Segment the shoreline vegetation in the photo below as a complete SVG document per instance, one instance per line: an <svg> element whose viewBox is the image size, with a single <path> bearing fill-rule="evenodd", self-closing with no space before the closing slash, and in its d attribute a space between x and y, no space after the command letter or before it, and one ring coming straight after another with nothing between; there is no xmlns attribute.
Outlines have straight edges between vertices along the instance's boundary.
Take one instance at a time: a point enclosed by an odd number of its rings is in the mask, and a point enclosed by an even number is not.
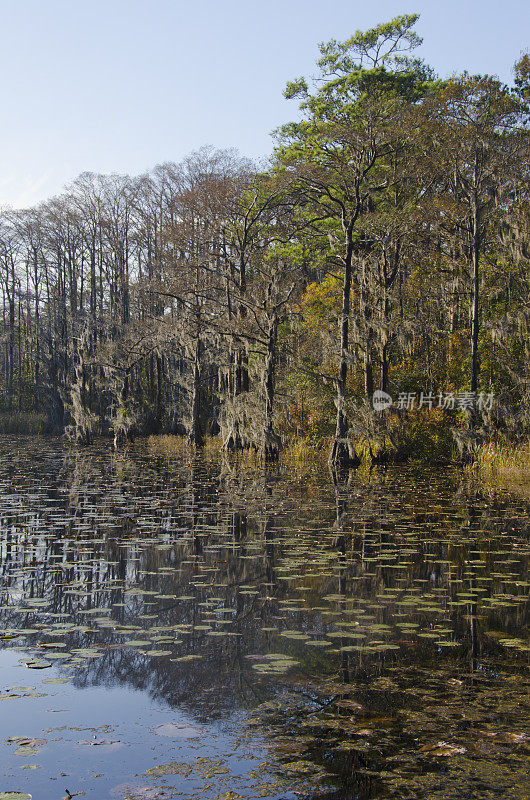
<svg viewBox="0 0 530 800"><path fill-rule="evenodd" d="M405 460L390 457L383 464L372 461L368 447L357 449L360 456L359 470L361 474L375 466L393 466L403 463L442 468L449 466L463 468L465 475L473 481L477 481L490 490L500 490L530 501L530 439L517 444L511 445L490 442L481 446L472 460L463 465L456 450L445 459L433 460L428 452L417 453L416 457ZM298 438L289 443L281 452L278 462L278 469L306 481L329 470L329 456L330 441L325 439L317 443ZM196 451L185 438L167 435L156 435L147 438L150 452L154 455L177 456L192 456ZM220 459L224 456L222 442L219 438L208 438L205 444L203 453L205 460ZM263 461L256 451L247 451L233 458L247 469L263 467Z"/></svg>
<svg viewBox="0 0 530 800"><path fill-rule="evenodd" d="M118 449L134 437L167 434L183 437L196 448L218 440L225 453L258 453L262 461L298 465L320 462L325 449L330 467L338 472L363 465L425 460L440 464L458 461L490 477L518 473L517 458L527 463L527 450L518 444L530 436L530 355L529 184L530 56L524 53L515 64L511 87L490 76L455 75L444 80L416 56L418 14L404 15L344 40L321 44L315 80L299 78L287 84L284 95L298 102L296 118L275 132L275 148L266 171L232 151L203 148L177 164L168 162L139 177L83 173L60 195L34 208L0 212L0 291L4 311L0 323L0 432L66 435L78 447L109 435Z"/></svg>
<svg viewBox="0 0 530 800"><path fill-rule="evenodd" d="M442 468L450 466L463 469L466 476L472 481L493 492L503 491L526 501L530 501L530 437L518 443L498 442L490 441L479 446L473 456L463 463L455 444L433 458L436 449L429 440L423 449L416 445L406 456L388 449L386 459L373 460L374 453L368 444L359 444L355 449L359 457L358 469L360 475L376 466L394 466L400 464L409 464ZM184 435L158 434L141 437L153 456L177 457L190 458L199 454L207 461L229 459L249 471L262 468L265 464L261 455L257 450L250 449L227 455L220 437L207 436L199 449ZM308 480L329 470L329 455L331 439L322 438L318 441L300 437L291 439L280 451L277 466L282 472L290 473L298 480ZM0 414L0 435L39 436L49 436L53 433L48 429L46 415Z"/></svg>
<svg viewBox="0 0 530 800"><path fill-rule="evenodd" d="M492 490L501 489L530 502L530 438L525 441L513 445L488 443L481 447L474 462L467 468L470 474L478 479Z"/></svg>

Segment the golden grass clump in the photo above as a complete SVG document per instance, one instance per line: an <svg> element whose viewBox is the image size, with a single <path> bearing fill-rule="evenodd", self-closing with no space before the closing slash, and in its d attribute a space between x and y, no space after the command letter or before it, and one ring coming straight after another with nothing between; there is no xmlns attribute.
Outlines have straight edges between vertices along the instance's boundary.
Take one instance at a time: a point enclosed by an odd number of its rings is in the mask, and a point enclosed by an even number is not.
<svg viewBox="0 0 530 800"><path fill-rule="evenodd" d="M152 455L156 455L168 457L185 457L192 453L193 449L192 446L185 437L180 436L162 434L162 435L150 435L147 440L149 449Z"/></svg>
<svg viewBox="0 0 530 800"><path fill-rule="evenodd" d="M472 473L480 478L493 489L505 490L525 499L530 499L530 439L525 442L509 445L492 442L483 445L480 449L474 463L471 468Z"/></svg>
<svg viewBox="0 0 530 800"><path fill-rule="evenodd" d="M279 461L280 467L302 478L310 477L326 469L330 450L330 443L326 441L315 443L301 438L293 440L281 451Z"/></svg>
<svg viewBox="0 0 530 800"><path fill-rule="evenodd" d="M185 436L181 436L166 434L152 435L148 437L148 446L151 454L171 458L191 458L196 453L196 449ZM218 458L222 444L219 437L215 437L207 436L205 442L202 452L207 459Z"/></svg>

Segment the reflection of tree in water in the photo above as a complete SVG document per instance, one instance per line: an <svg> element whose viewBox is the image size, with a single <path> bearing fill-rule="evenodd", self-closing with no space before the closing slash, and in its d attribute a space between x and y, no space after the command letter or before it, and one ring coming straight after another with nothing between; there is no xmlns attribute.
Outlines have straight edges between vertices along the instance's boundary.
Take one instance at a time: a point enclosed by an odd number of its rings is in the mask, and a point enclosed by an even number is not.
<svg viewBox="0 0 530 800"><path fill-rule="evenodd" d="M347 778L352 793L362 799L377 795L383 782L394 796L409 797L409 786L436 798L435 778L445 762L448 792L460 790L464 775L485 765L484 740L494 749L498 773L493 783L510 797L501 763L504 752L518 776L521 741L509 739L521 730L525 687L517 667L518 650L510 659L501 637L522 637L527 621L525 575L528 559L528 517L508 500L491 502L458 486L454 474L433 479L401 469L307 485L296 484L273 472L246 472L236 464L221 468L193 460L146 457L141 447L111 458L95 446L78 456L31 446L15 455L1 455L3 490L0 503L2 596L0 626L7 628L42 626L41 640L54 639L54 613L72 625L62 639L70 650L95 647L102 655L76 665L75 685L129 684L205 720L225 716L243 706L259 708L257 716L289 774L314 768ZM300 663L283 675L254 670L261 656L280 651ZM150 640L149 649L171 649L172 656L150 657L127 645L129 639ZM19 597L48 599L45 608L21 609ZM459 756L437 755L435 746L449 737ZM309 647L306 640L328 638L325 648ZM163 641L169 632L179 645ZM170 661L198 655L194 661Z"/></svg>
<svg viewBox="0 0 530 800"><path fill-rule="evenodd" d="M286 764L286 775L294 763L303 770L308 760L347 780L348 791L328 794L330 798L378 796L460 798L463 781L476 781L480 797L496 797L500 785L507 796L516 800L525 789L524 754L519 745L527 740L523 732L528 716L528 680L521 680L514 665L491 665L491 646L486 646L481 654L477 596L462 603L466 613L453 613L454 632L464 641L463 655L453 658L427 656L414 650L404 664L383 656L342 652L339 669L328 680L299 684L283 692L276 702L263 703L253 721L267 731L272 745ZM431 557L452 555L451 570L434 572L428 561L410 565L421 583L459 585L469 595L476 586L478 567L486 567L488 562L473 562L469 556L496 552L506 520L477 499L460 512L453 542L426 541L425 545L442 545ZM356 507L357 524L348 525L346 518L351 483L334 476L336 515L334 527L337 552L337 601L344 602L362 587L362 572L350 571L348 584L348 552L357 551L361 570L364 559L372 559L381 545L389 540L390 525L379 522L377 539L372 533L375 515L385 517L389 509L384 497L363 505L364 511L374 516L369 527ZM380 550L378 567L370 586L380 591L393 585ZM491 769L491 739L497 736L495 757L510 752L515 776L509 767ZM527 618L523 604L518 604L513 630L521 631ZM440 521L440 515L415 512L414 523ZM525 527L518 516L519 527L511 544L516 544ZM514 705L525 707L526 721L522 724ZM462 527L474 533L467 542L460 536ZM513 691L503 699L505 681L510 681ZM512 614L504 614L504 626L509 625ZM482 746L476 744L477 730L483 738ZM442 741L457 732L452 744ZM449 759L460 756L455 769ZM446 766L440 781L440 762ZM522 548L528 558L528 547Z"/></svg>

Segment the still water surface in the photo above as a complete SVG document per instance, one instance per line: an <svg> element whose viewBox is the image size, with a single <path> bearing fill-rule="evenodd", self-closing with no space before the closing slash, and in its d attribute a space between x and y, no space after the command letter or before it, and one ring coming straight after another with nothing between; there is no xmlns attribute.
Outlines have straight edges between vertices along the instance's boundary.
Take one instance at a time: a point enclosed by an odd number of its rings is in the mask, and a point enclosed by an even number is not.
<svg viewBox="0 0 530 800"><path fill-rule="evenodd" d="M328 473L308 479L157 451L145 440L116 456L105 443L76 453L60 441L0 437L0 792L29 793L36 800L58 800L69 793L93 800L287 798L466 798L522 800L529 797L529 518L526 506L506 496L487 497L454 470L430 471L399 466L334 482Z"/></svg>

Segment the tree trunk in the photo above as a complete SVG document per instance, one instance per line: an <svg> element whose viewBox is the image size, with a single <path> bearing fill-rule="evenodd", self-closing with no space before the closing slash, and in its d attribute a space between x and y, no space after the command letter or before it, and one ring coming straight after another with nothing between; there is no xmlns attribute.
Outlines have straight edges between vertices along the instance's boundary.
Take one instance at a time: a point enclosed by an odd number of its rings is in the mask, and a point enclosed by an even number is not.
<svg viewBox="0 0 530 800"><path fill-rule="evenodd" d="M156 354L156 429L158 433L161 430L164 404L163 380L164 368L163 356Z"/></svg>
<svg viewBox="0 0 530 800"><path fill-rule="evenodd" d="M269 462L278 460L281 444L280 438L274 429L274 418L275 372L277 353L277 336L278 320L274 315L269 324L265 365L265 391L266 397L264 442L263 449L265 461Z"/></svg>
<svg viewBox="0 0 530 800"><path fill-rule="evenodd" d="M34 410L38 411L40 408L41 399L40 394L40 331L39 308L39 298L38 265L37 256L35 252L34 257L34 284L35 290L34 309L35 337L35 367L34 371L35 381Z"/></svg>
<svg viewBox="0 0 530 800"><path fill-rule="evenodd" d="M382 346L381 355L381 390L388 393L389 383L389 364L388 347L388 343L387 342Z"/></svg>
<svg viewBox="0 0 530 800"><path fill-rule="evenodd" d="M332 469L342 470L350 466L350 456L347 438L348 430L348 422L345 410L345 403L349 350L349 322L352 269L353 243L350 235L348 242L345 263L342 302L342 311L340 323L340 357L339 376L336 382L337 390L337 397L336 401L337 411L335 436L329 459L329 463Z"/></svg>
<svg viewBox="0 0 530 800"><path fill-rule="evenodd" d="M12 288L12 292L9 298L9 327L8 344L7 367L7 409L10 414L12 412L13 402L13 390L14 368L14 351L15 329L15 309L14 286Z"/></svg>
<svg viewBox="0 0 530 800"><path fill-rule="evenodd" d="M370 328L367 339L364 363L364 374L365 390L368 400L370 401L374 392L373 366L372 355L372 332Z"/></svg>
<svg viewBox="0 0 530 800"><path fill-rule="evenodd" d="M192 393L191 424L188 437L190 442L199 447L203 445L203 435L200 420L200 372L201 342L200 337L198 334L196 338L193 366Z"/></svg>
<svg viewBox="0 0 530 800"><path fill-rule="evenodd" d="M124 444L128 441L130 432L129 422L127 418L127 403L129 395L129 387L130 379L129 372L124 373L118 398L117 423L115 427L114 446L116 449Z"/></svg>
<svg viewBox="0 0 530 800"><path fill-rule="evenodd" d="M478 349L479 329L479 268L480 246L480 213L478 203L478 199L475 194L473 202L473 241L472 256L473 278L473 295L472 318L471 343L471 391L476 393L478 385L479 363Z"/></svg>
<svg viewBox="0 0 530 800"><path fill-rule="evenodd" d="M364 367L364 381L366 396L370 403L374 390L373 367L373 344L374 332L371 325L372 311L367 294L366 262L364 260L361 288L361 312L364 318L366 329Z"/></svg>
<svg viewBox="0 0 530 800"><path fill-rule="evenodd" d="M11 257L11 288L8 292L9 308L9 329L7 367L7 400L8 412L12 413L13 403L14 365L15 337L15 295L16 291L15 266L13 257Z"/></svg>

